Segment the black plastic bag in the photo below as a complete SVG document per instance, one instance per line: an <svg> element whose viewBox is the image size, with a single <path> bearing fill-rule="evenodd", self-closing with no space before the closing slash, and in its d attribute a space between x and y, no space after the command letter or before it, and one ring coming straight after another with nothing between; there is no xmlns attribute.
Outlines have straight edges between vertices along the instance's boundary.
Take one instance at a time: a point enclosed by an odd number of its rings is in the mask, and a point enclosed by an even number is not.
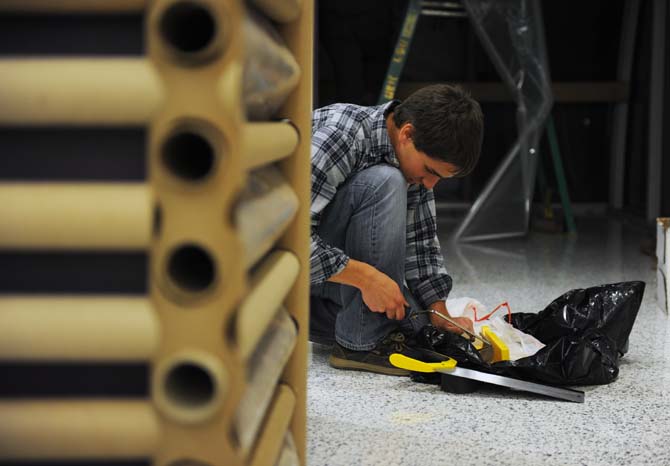
<svg viewBox="0 0 670 466"><path fill-rule="evenodd" d="M444 332L428 324L421 328L419 332L410 340L409 345L419 350L422 360L428 362L438 362L446 359L450 357L456 360L461 367L466 367L477 368L488 365L468 339L451 332ZM412 372L411 377L413 381L421 383L436 384L440 384L440 373L428 373Z"/></svg>
<svg viewBox="0 0 670 466"><path fill-rule="evenodd" d="M645 287L645 282L635 281L571 290L555 300L539 313L514 313L511 317L511 325L533 336L546 345L534 355L514 361L504 361L490 365L472 354L473 347L468 341L460 337L440 337L440 330L423 328L416 338L417 345L430 353L435 352L452 357L462 365L468 365L476 369L512 377L556 385L577 385L608 384L617 378L619 369L619 358L627 351L628 339L641 303Z"/></svg>
<svg viewBox="0 0 670 466"><path fill-rule="evenodd" d="M640 307L645 287L644 282L636 281L604 285L585 289L571 290L555 300L538 314L514 313L511 320L512 325L540 340L546 346L532 356L514 361L503 362L493 365L498 369L503 370L511 376L529 378L556 385L584 385L609 383L617 378L619 370L619 359L627 349L628 338Z"/></svg>
<svg viewBox="0 0 670 466"><path fill-rule="evenodd" d="M414 336L415 342L409 344L418 346L421 351L424 360L430 362L437 362L445 359L445 356L451 357L457 361L459 365L466 367L474 367L486 364L479 353L468 339L451 332L444 332L430 325L426 325Z"/></svg>

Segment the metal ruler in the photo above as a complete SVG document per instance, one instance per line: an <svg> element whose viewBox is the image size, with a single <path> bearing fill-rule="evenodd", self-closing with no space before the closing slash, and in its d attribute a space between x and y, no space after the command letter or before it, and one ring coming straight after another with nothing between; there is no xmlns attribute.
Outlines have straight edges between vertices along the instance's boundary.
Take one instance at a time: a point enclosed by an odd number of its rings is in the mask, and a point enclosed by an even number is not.
<svg viewBox="0 0 670 466"><path fill-rule="evenodd" d="M574 402L583 403L585 398L584 392L576 390L545 385L487 373L474 370L456 367L456 360L451 359L437 363L427 363L413 359L398 353L394 353L389 358L390 362L395 366L407 370L419 372L436 372L477 381L521 391L539 394L555 398Z"/></svg>

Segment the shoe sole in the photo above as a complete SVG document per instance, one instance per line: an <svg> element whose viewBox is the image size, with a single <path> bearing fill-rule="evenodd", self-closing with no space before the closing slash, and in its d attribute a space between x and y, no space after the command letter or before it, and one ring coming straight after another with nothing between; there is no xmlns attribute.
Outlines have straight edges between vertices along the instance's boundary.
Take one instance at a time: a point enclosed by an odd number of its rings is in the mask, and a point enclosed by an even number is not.
<svg viewBox="0 0 670 466"><path fill-rule="evenodd" d="M410 375L410 372L404 369L392 367L387 367L344 359L331 355L329 358L329 364L336 369L364 371L387 375L398 376L406 376Z"/></svg>

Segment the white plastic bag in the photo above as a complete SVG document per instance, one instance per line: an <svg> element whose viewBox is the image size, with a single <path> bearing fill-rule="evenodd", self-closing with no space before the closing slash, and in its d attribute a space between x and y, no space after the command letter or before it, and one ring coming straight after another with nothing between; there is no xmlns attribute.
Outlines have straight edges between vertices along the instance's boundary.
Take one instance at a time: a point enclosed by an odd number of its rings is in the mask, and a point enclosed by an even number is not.
<svg viewBox="0 0 670 466"><path fill-rule="evenodd" d="M468 317L474 322L477 316L483 316L486 312L486 307L480 302L472 298L465 297L461 298L446 299L446 305L450 315L453 317Z"/></svg>
<svg viewBox="0 0 670 466"><path fill-rule="evenodd" d="M525 357L531 356L545 346L545 345L532 336L517 329L510 324L506 322L501 314L496 314L490 315L486 306L480 302L472 298L465 297L461 298L446 299L446 305L450 315L453 317L468 317L473 321L475 333L479 335L483 326L487 326L509 347L509 352L510 360L516 360Z"/></svg>
<svg viewBox="0 0 670 466"><path fill-rule="evenodd" d="M498 315L480 323L484 325L489 325L490 329L508 346L510 359L512 361L533 355L538 351L545 346L545 345L534 337L517 329L505 321L502 316Z"/></svg>

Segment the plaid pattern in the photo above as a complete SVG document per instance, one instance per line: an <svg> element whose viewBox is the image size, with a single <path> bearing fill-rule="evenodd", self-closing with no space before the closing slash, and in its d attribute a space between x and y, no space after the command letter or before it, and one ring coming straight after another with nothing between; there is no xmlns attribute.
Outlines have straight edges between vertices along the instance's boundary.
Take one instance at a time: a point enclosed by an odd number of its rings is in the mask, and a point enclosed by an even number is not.
<svg viewBox="0 0 670 466"><path fill-rule="evenodd" d="M368 167L379 164L388 164L399 167L385 124L385 111L396 105L397 100L380 106L364 107L351 104L335 104L314 111L312 119L311 188L311 284L317 284L340 272L348 264L349 257L341 250L325 243L316 233L323 211L334 197L339 186L352 175ZM407 213L407 254L405 268L405 279L409 288L424 308L437 301L446 298L452 288L452 280L445 269L437 235L435 203L433 192L420 185L408 186Z"/></svg>

